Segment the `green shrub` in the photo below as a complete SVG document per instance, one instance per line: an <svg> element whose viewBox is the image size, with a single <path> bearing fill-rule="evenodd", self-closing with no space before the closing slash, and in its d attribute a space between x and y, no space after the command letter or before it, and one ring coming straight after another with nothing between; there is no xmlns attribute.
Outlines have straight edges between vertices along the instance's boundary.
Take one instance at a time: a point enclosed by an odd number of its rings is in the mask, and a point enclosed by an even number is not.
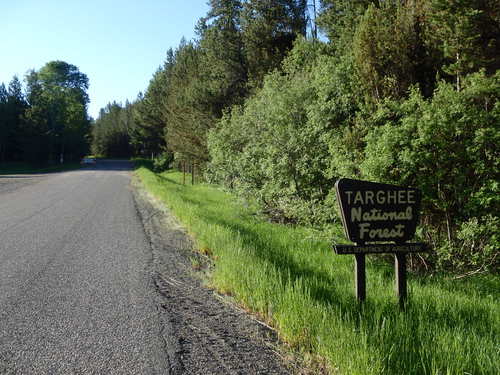
<svg viewBox="0 0 500 375"><path fill-rule="evenodd" d="M424 238L435 246L437 264L457 269L480 266L487 267L497 255L498 235L497 217L500 207L500 191L498 182L500 162L498 147L500 143L500 103L500 71L495 76L487 78L483 73L473 74L464 81L464 89L458 92L451 84L440 83L432 99L426 100L414 89L408 100L399 102L386 102L376 115L385 118L385 124L371 129L366 138L367 143L364 162L360 166L364 178L420 188L423 193L423 212ZM475 229L471 230L472 223L478 223Z"/></svg>
<svg viewBox="0 0 500 375"><path fill-rule="evenodd" d="M158 173L168 170L170 168L174 158L173 154L171 152L165 151L166 152L162 152L159 156L154 159L153 164L153 170Z"/></svg>
<svg viewBox="0 0 500 375"><path fill-rule="evenodd" d="M459 242L455 262L461 262L461 265L472 267L479 267L488 270L498 270L500 263L499 253L500 245L500 217L489 214L481 218L474 217L461 223L457 233L457 239Z"/></svg>
<svg viewBox="0 0 500 375"><path fill-rule="evenodd" d="M210 180L235 189L242 195L256 198L265 212L278 221L299 222L321 225L334 221L336 214L333 206L332 189L339 169L332 168L332 153L336 156L338 152L332 149L332 141L345 123L351 123L355 112L356 105L349 59L342 60L324 55L320 57L314 54L315 48L322 49L307 41L299 41L290 56L284 63L285 74L276 72L267 76L263 87L241 107L236 107L222 118L217 127L209 134L208 141L211 158L211 164L208 169Z"/></svg>
<svg viewBox="0 0 500 375"><path fill-rule="evenodd" d="M315 98L315 93L310 83L308 74L295 75L293 80L276 73L267 78L265 85L258 95L248 101L244 108L237 108L223 118L218 127L209 137L209 147L212 159L211 170L217 181L236 189L242 194L256 197L268 214L279 220L293 221L311 217L311 202L320 202L328 192L328 182L323 173L327 166L328 149L324 139L326 129L322 126L307 121L307 107Z"/></svg>
<svg viewBox="0 0 500 375"><path fill-rule="evenodd" d="M338 177L351 177L420 188L423 194L420 239L430 244L435 251L427 258L434 266L460 271L475 268L494 270L498 268L498 213L500 209L499 157L500 131L500 72L493 76L477 73L464 78L462 91L457 91L454 84L440 82L432 97L426 99L416 87L412 89L407 99L386 99L374 107L361 99L352 56L332 57L324 53L314 56L312 47L302 40L284 62L285 74L276 72L267 76L263 88L241 106L233 107L210 133L208 139L211 161L206 174L211 182L220 183L257 202L266 214L277 221L303 223L325 228L338 221L333 186Z"/></svg>

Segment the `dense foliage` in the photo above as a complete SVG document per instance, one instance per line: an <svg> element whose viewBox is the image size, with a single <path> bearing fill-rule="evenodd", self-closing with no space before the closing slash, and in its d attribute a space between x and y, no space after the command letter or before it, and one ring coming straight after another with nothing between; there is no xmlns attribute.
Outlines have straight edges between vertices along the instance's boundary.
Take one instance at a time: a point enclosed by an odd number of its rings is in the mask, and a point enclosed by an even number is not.
<svg viewBox="0 0 500 375"><path fill-rule="evenodd" d="M18 78L14 77L6 90L4 84L0 84L0 162L9 161L25 161L38 164L61 162L65 160L76 160L86 153L88 149L88 137L90 123L87 112L88 96L88 77L79 71L77 67L62 61L53 61L48 63L38 71L31 70L26 76L26 92L24 92L21 83Z"/></svg>
<svg viewBox="0 0 500 375"><path fill-rule="evenodd" d="M498 146L500 139L500 70L493 77L486 77L483 73L471 74L463 79L463 89L457 92L453 84L440 82L432 98L426 101L418 90L414 90L406 101L388 101L380 105L377 114L379 126L372 127L367 134L364 159L361 163L361 175L376 181L380 180L402 185L417 186L423 191L423 237L432 244L437 252L437 261L442 264L450 263L456 267L479 267L495 269L499 265L498 254L500 246L499 229L500 187L499 182L500 158Z"/></svg>
<svg viewBox="0 0 500 375"><path fill-rule="evenodd" d="M333 182L340 177L351 177L417 187L424 193L421 239L432 244L434 252L422 261L424 265L459 270L497 270L499 265L499 154L497 145L500 138L498 57L492 58L492 48L499 48L498 34L494 35L490 30L499 29L493 2L447 2L435 1L383 2L325 2L321 21L324 29L332 40L324 44L309 40L299 40L282 64L283 71L266 75L263 87L244 103L228 112L209 135L209 147L212 159L206 176L257 200L263 209L278 219L324 226L335 221L335 198L332 193ZM457 41L456 32L461 32L462 38Z"/></svg>
<svg viewBox="0 0 500 375"><path fill-rule="evenodd" d="M205 172L207 180L221 184L254 201L272 218L283 222L302 223L328 229L338 224L333 184L340 177L351 177L411 186L422 189L424 196L422 225L418 236L433 246L433 253L417 262L422 266L460 271L496 271L499 264L499 167L498 163L499 113L500 23L498 2L490 0L418 0L396 1L356 0L322 0L317 20L323 36L316 38L316 14L312 14L310 4L302 0L211 0L209 13L197 25L198 40L181 42L177 49L168 51L165 62L153 76L145 94L120 111L131 111L132 120L111 121L111 106L96 124L102 127L115 127L132 146L127 152L162 156L158 164L165 168L173 158L198 164ZM96 126L93 146L118 142L114 131L98 131Z"/></svg>

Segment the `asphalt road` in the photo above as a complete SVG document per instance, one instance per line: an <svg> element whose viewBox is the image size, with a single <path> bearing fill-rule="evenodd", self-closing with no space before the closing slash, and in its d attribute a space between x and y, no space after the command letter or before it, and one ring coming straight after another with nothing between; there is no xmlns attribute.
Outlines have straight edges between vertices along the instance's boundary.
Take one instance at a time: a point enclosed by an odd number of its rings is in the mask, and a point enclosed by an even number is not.
<svg viewBox="0 0 500 375"><path fill-rule="evenodd" d="M106 161L93 168L70 172L45 175L0 176L0 374L139 374L168 373L164 344L160 334L159 312L154 302L151 274L152 263L148 240L136 211L130 185L130 163L122 161Z"/></svg>
<svg viewBox="0 0 500 375"><path fill-rule="evenodd" d="M278 353L277 334L209 288L204 287L199 277L194 273L191 262L197 253L193 253L189 237L164 206L158 206L139 185L131 184L131 163L124 161L100 161L96 166L76 171L43 175L0 176L0 374L204 374L289 374L290 361Z"/></svg>

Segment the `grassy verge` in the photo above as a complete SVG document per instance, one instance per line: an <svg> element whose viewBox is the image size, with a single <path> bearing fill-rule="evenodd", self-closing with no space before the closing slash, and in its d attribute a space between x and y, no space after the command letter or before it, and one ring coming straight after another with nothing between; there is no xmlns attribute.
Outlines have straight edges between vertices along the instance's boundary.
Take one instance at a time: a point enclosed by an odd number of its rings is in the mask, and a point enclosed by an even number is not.
<svg viewBox="0 0 500 375"><path fill-rule="evenodd" d="M51 166L37 167L30 164L17 162L9 162L7 163L0 163L0 175L13 174L25 174L44 173L57 172L78 169L82 167L78 162L72 163L65 163L61 165L60 164Z"/></svg>
<svg viewBox="0 0 500 375"><path fill-rule="evenodd" d="M409 276L410 303L404 313L398 309L393 290L393 271L391 267L367 260L367 302L362 306L357 305L353 290L353 256L338 256L333 253L329 241L321 239L310 229L272 224L261 219L249 208L241 204L232 196L209 185L183 186L179 172L153 173L144 166L137 169L137 173L149 191L164 202L184 224L195 238L199 248L213 257L215 265L211 281L216 288L230 295L278 329L282 338L298 350L325 358L333 373L360 374L500 374L499 361L500 313L500 282L498 276L453 280L444 276L423 277Z"/></svg>

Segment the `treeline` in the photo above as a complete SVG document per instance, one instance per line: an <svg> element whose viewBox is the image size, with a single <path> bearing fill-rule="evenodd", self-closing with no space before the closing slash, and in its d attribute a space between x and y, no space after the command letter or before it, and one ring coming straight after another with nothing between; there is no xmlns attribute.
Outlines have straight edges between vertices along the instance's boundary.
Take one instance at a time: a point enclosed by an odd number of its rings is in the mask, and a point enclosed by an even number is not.
<svg viewBox="0 0 500 375"><path fill-rule="evenodd" d="M209 161L207 145L207 133L222 116L223 111L236 104L242 104L247 97L262 85L263 78L269 71L280 68L281 62L291 48L298 35L305 35L307 23L307 0L253 1L215 0L210 2L210 12L198 22L196 30L198 38L195 42L182 40L177 49L167 51L166 60L154 75L145 93L132 105L133 111L134 128L128 135L137 152L144 155L156 154L161 151L174 152L178 159L189 159L204 165ZM117 121L103 121L101 115L96 122L94 130L97 134L121 132ZM106 154L106 149L99 146L97 141L95 151ZM108 119L109 114L105 111L100 114ZM98 130L98 128L114 128L115 130Z"/></svg>
<svg viewBox="0 0 500 375"><path fill-rule="evenodd" d="M413 265L459 271L497 271L500 263L499 217L500 71L500 15L498 1L488 0L321 1L317 23L327 41L318 40L315 33L316 23L312 24L307 1L233 0L212 0L208 15L197 24L198 40L191 42L183 41L175 51L170 50L162 67L155 73L145 93L133 105L133 125L128 133L137 151L147 154L161 150L174 155L176 160L191 160L204 170L206 179L226 186L241 195L257 200L263 211L276 220L329 228L339 220L332 186L339 177L351 177L417 187L423 191L423 214L419 239L431 244L434 251L428 256L412 258Z"/></svg>
<svg viewBox="0 0 500 375"><path fill-rule="evenodd" d="M90 121L87 114L87 105L89 101L87 93L89 83L87 76L79 71L77 67L62 61L51 61L37 71L33 70L29 71L25 78L25 91L18 77L14 76L6 89L5 84L0 84L0 162L27 162L33 164L39 164L58 163L69 160L77 160L88 151L89 141Z"/></svg>
<svg viewBox="0 0 500 375"><path fill-rule="evenodd" d="M110 157L128 157L138 154L140 147L137 149L133 146L131 137L136 129L136 125L133 118L133 105L126 101L124 108L121 104L114 102L109 104L104 108L100 110L98 118L93 125L92 130L92 139L91 152L95 155L100 155Z"/></svg>

